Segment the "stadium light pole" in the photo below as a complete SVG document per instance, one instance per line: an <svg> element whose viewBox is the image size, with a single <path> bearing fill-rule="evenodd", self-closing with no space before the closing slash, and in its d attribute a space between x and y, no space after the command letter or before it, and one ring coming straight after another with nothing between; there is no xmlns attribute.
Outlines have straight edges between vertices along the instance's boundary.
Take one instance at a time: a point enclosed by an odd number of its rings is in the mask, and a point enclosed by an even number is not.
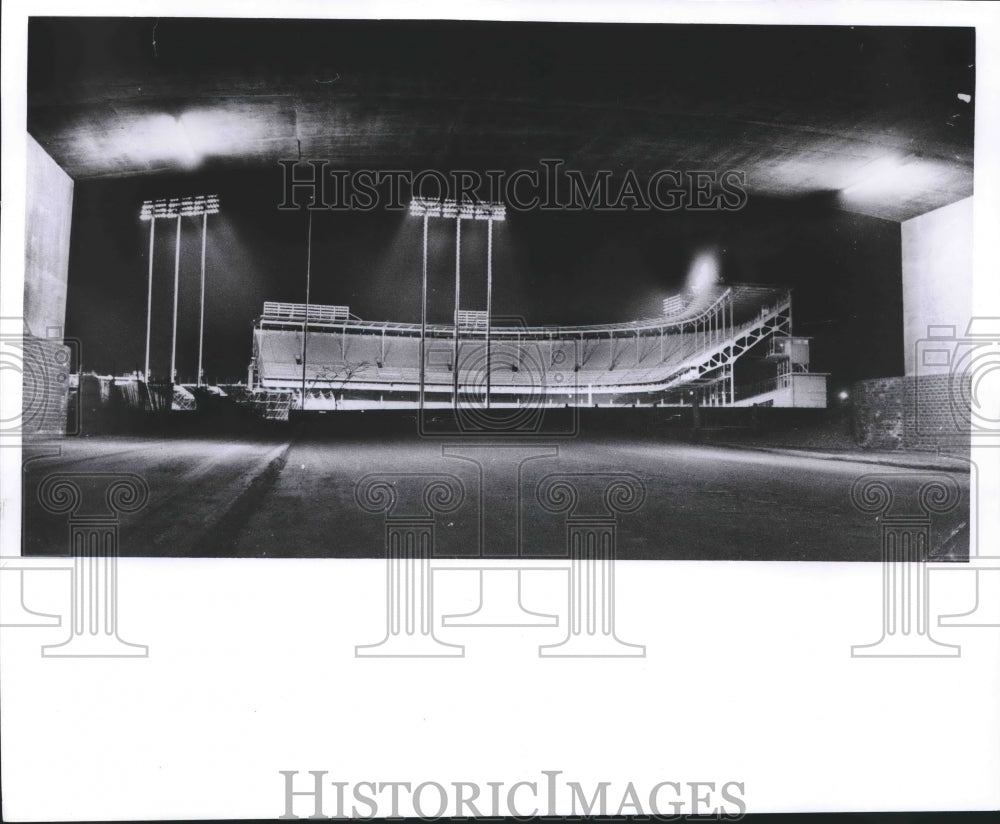
<svg viewBox="0 0 1000 824"><path fill-rule="evenodd" d="M425 357L428 243L427 237L429 217L434 217L457 220L456 237L456 275L454 325L454 339L453 388L456 405L458 386L458 318L460 291L460 252L461 224L462 219L486 220L488 224L487 301L486 337L487 341L487 386L486 405L489 406L490 370L490 321L492 282L492 221L505 219L506 209L502 203L486 203L448 199L438 200L414 196L409 205L409 214L423 217L422 275L419 407L423 409L425 392Z"/></svg>
<svg viewBox="0 0 1000 824"><path fill-rule="evenodd" d="M181 229L181 218L188 216L203 216L202 226L201 289L198 378L197 383L201 385L202 352L204 321L205 271L205 255L207 235L207 215L220 213L220 202L218 195L200 195L178 198L167 198L143 201L140 211L140 219L151 223L149 251L145 364L145 382L150 382L150 356L153 258L155 223L157 219L177 219L177 232L175 244L175 260L170 378L171 385L175 384L177 326Z"/></svg>
<svg viewBox="0 0 1000 824"><path fill-rule="evenodd" d="M200 302L199 333L198 368L196 379L196 385L200 387L202 385L203 373L203 353L204 331L205 299L205 282L207 227L207 213L203 213L202 226L201 263Z"/></svg>
<svg viewBox="0 0 1000 824"><path fill-rule="evenodd" d="M731 339L735 334L734 314L732 290L730 288L728 301L729 317L729 328L727 331L727 340ZM729 382L730 396L730 403L735 405L735 375L734 377L735 367L731 361L730 366ZM735 347L734 343L730 346L730 351L733 352Z"/></svg>
<svg viewBox="0 0 1000 824"><path fill-rule="evenodd" d="M485 405L487 409L491 408L491 338L492 316L492 262L493 218L488 218L487 223L487 291L486 318L486 392Z"/></svg>
<svg viewBox="0 0 1000 824"><path fill-rule="evenodd" d="M306 302L305 317L303 323L303 333L301 353L302 370L301 377L301 410L305 412L306 396L306 369L307 347L308 323L310 312L311 272L311 241L312 235L313 213L311 208L308 213L306 282Z"/></svg>
<svg viewBox="0 0 1000 824"><path fill-rule="evenodd" d="M427 291L428 269L428 226L429 214L425 212L423 216L422 235L422 279L421 302L421 334L419 348L419 358L420 356L418 407L422 414L425 403L425 354Z"/></svg>
<svg viewBox="0 0 1000 824"><path fill-rule="evenodd" d="M177 225L176 232L173 301L172 342L171 346L170 379L171 385L176 384L176 347L178 312L179 284L179 268L181 233L182 226L180 213L176 216Z"/></svg>
<svg viewBox="0 0 1000 824"><path fill-rule="evenodd" d="M150 232L149 245L147 307L147 323L145 345L144 381L148 386L150 375L151 320L152 298L153 272L154 239L155 233L155 219L150 218Z"/></svg>
<svg viewBox="0 0 1000 824"><path fill-rule="evenodd" d="M455 292L453 320L454 324L454 337L452 371L453 375L453 407L457 412L458 406L459 381L458 377L459 341L460 284L461 231L461 224L462 218L459 214L456 218L456 255L455 278Z"/></svg>

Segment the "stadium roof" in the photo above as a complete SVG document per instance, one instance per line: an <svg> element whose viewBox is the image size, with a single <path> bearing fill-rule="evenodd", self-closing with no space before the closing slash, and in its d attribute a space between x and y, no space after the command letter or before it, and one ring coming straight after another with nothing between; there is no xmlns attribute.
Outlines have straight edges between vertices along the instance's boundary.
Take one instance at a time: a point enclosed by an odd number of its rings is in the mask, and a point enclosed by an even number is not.
<svg viewBox="0 0 1000 824"><path fill-rule="evenodd" d="M281 159L325 159L344 169L536 169L541 158L559 158L575 170L632 169L642 178L662 169L745 170L750 193L792 199L830 196L844 209L898 222L972 195L975 36L972 29L577 25L324 21L35 18L30 26L28 130L75 180L271 166Z"/></svg>

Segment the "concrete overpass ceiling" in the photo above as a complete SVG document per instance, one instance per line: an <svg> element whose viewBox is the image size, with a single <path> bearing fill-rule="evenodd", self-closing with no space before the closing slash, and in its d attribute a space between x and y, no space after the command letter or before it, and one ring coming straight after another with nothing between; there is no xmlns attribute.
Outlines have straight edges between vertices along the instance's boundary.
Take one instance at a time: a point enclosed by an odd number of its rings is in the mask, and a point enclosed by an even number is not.
<svg viewBox="0 0 1000 824"><path fill-rule="evenodd" d="M792 199L828 194L844 209L897 222L972 195L975 91L975 37L973 29L582 25L321 21L94 19L33 19L29 30L28 130L74 180L272 166L280 159L326 159L343 169L534 169L542 158L561 158L568 168L649 174L662 169L744 170L750 193Z"/></svg>

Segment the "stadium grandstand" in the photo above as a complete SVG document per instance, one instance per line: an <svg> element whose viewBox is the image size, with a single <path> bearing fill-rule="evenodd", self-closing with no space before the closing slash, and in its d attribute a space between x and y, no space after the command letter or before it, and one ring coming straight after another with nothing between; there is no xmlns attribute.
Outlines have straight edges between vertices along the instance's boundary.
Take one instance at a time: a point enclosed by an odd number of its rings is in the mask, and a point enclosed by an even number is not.
<svg viewBox="0 0 1000 824"><path fill-rule="evenodd" d="M285 417L289 409L312 411L425 408L449 408L460 404L484 407L743 406L826 407L826 375L809 371L809 338L792 336L792 297L789 289L743 284L717 285L665 299L662 315L629 322L573 326L529 326L519 318L495 317L488 324L486 312L458 310L451 325L365 321L350 314L349 307L266 302L253 330L253 352L247 381L251 396L267 410L267 417Z"/></svg>

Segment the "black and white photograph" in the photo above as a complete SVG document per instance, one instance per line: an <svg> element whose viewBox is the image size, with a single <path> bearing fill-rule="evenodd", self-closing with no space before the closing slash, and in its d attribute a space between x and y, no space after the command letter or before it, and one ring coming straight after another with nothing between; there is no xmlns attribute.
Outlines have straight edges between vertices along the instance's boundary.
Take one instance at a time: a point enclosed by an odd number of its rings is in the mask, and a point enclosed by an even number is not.
<svg viewBox="0 0 1000 824"><path fill-rule="evenodd" d="M301 1L245 13L227 2L180 10L11 11L4 20L3 485L0 631L6 640L4 819L637 816L997 809L996 718L983 703L997 682L1000 568L994 510L1000 437L1000 318L996 273L997 126L996 4L898 3L850 16L847 4L744 4L742 9L578 13L432 9L419 19ZM88 793L56 801L18 788L39 785L46 757ZM84 726L43 754L32 740L71 717ZM232 793L212 793L208 774L224 762ZM918 781L913 764L935 762L936 782ZM917 709L964 697L950 713ZM71 666L81 693L64 696ZM461 754L439 743L462 734Z"/></svg>
<svg viewBox="0 0 1000 824"><path fill-rule="evenodd" d="M377 557L383 525L359 508L354 488L369 473L447 474L469 494L430 553L455 557L563 555L562 522L534 493L547 475L629 473L647 500L618 530L619 557L640 559L879 560L869 513L851 504L852 460L910 470L906 490L944 472L959 495L926 550L930 558L968 555L968 395L954 380L964 374L919 356L970 353L971 284L975 39L971 28L662 26L441 22L55 18L30 20L28 50L29 216L46 215L27 229L26 327L67 369L42 372L26 403L45 397L38 428L67 434L59 456L32 459L25 474L25 554L65 554L65 517L53 517L38 484L66 466L138 473L149 486L149 502L123 525L122 555Z"/></svg>

